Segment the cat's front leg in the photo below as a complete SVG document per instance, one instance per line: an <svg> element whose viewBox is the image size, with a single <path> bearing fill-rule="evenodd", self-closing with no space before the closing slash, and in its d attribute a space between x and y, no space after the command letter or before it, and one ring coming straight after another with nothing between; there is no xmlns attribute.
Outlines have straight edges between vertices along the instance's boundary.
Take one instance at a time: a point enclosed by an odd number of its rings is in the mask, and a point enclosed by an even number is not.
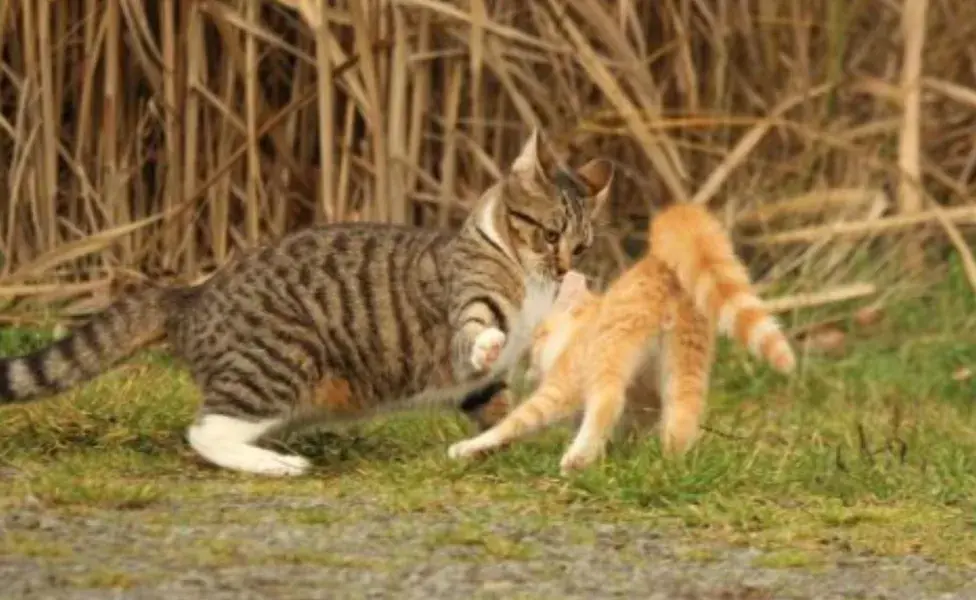
<svg viewBox="0 0 976 600"><path fill-rule="evenodd" d="M470 361L471 365L476 371L480 373L488 370L498 358L505 343L507 337L505 333L494 327L484 329L475 337L470 354Z"/></svg>
<svg viewBox="0 0 976 600"><path fill-rule="evenodd" d="M452 320L451 359L454 376L457 381L462 381L487 371L498 358L508 336L497 325L486 319L483 314L486 310L478 303L474 303Z"/></svg>
<svg viewBox="0 0 976 600"><path fill-rule="evenodd" d="M456 381L464 381L487 371L498 358L506 340L506 334L495 326L486 326L477 320L472 319L455 332L452 342L452 367ZM506 390L495 395L485 404L466 413L483 431L502 419L510 411L512 404L510 393Z"/></svg>
<svg viewBox="0 0 976 600"><path fill-rule="evenodd" d="M517 439L524 437L572 414L578 406L578 398L567 384L570 379L560 371L555 376L544 381L532 395L503 418L493 427L477 436L453 444L448 451L448 456L453 459L462 459L471 458L506 445Z"/></svg>
<svg viewBox="0 0 976 600"><path fill-rule="evenodd" d="M607 442L620 419L626 404L626 391L634 369L618 361L607 360L601 364L594 365L590 373L591 379L584 397L586 402L583 419L576 436L561 460L561 473L566 474L584 469L600 459L604 455ZM621 349L625 350L623 356L631 356L640 351L640 336L635 336L629 340L619 340Z"/></svg>
<svg viewBox="0 0 976 600"><path fill-rule="evenodd" d="M497 426L483 432L477 436L457 442L451 445L448 450L448 457L457 460L473 458L477 456L499 448L507 441L502 439L501 433Z"/></svg>

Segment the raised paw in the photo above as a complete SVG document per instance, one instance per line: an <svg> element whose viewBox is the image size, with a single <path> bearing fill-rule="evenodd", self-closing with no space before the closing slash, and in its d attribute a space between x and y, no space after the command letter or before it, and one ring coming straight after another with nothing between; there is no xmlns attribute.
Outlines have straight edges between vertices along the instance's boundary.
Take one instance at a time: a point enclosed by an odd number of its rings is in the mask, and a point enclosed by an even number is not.
<svg viewBox="0 0 976 600"><path fill-rule="evenodd" d="M488 369L498 358L506 340L506 334L497 328L488 328L479 333L476 337L472 348L470 360L473 367L478 371L482 371Z"/></svg>

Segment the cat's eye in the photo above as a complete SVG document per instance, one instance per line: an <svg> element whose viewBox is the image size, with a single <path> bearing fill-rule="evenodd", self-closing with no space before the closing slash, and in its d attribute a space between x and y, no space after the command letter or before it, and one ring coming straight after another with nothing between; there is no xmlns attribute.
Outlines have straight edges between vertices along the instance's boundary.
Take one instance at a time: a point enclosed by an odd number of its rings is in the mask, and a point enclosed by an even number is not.
<svg viewBox="0 0 976 600"><path fill-rule="evenodd" d="M544 238L547 243L551 244L555 244L559 239L559 233L550 230L544 233Z"/></svg>
<svg viewBox="0 0 976 600"><path fill-rule="evenodd" d="M581 254L582 252L586 250L586 246L584 244L580 244L575 247L573 251L573 255L577 256Z"/></svg>

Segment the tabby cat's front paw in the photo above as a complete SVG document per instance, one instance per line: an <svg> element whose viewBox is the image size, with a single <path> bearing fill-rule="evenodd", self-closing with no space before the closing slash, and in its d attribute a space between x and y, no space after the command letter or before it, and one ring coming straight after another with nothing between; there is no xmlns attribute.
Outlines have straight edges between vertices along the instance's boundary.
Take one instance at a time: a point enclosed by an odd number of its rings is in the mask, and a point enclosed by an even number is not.
<svg viewBox="0 0 976 600"><path fill-rule="evenodd" d="M498 358L506 340L506 334L497 328L489 328L480 332L475 339L472 349L470 360L473 367L478 371L482 371L488 369Z"/></svg>

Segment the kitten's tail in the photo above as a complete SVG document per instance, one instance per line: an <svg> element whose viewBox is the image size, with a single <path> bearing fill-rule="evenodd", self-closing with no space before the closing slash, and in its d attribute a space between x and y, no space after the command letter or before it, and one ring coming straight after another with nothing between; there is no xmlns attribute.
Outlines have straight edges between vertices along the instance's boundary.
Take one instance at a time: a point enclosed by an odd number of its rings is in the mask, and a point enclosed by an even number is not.
<svg viewBox="0 0 976 600"><path fill-rule="evenodd" d="M26 355L0 359L0 405L30 401L55 394L96 376L139 349L164 336L164 325L171 303L182 293L182 289L147 288L117 301L63 338L47 346Z"/></svg>
<svg viewBox="0 0 976 600"><path fill-rule="evenodd" d="M693 299L698 310L718 322L719 331L745 344L757 357L766 359L778 372L789 373L794 369L796 361L794 353L777 320L769 313L752 287L746 267L736 256L732 242L721 223L705 209L697 205L683 203L670 206L653 219L650 230L650 254L663 262L675 273L681 285Z"/></svg>

